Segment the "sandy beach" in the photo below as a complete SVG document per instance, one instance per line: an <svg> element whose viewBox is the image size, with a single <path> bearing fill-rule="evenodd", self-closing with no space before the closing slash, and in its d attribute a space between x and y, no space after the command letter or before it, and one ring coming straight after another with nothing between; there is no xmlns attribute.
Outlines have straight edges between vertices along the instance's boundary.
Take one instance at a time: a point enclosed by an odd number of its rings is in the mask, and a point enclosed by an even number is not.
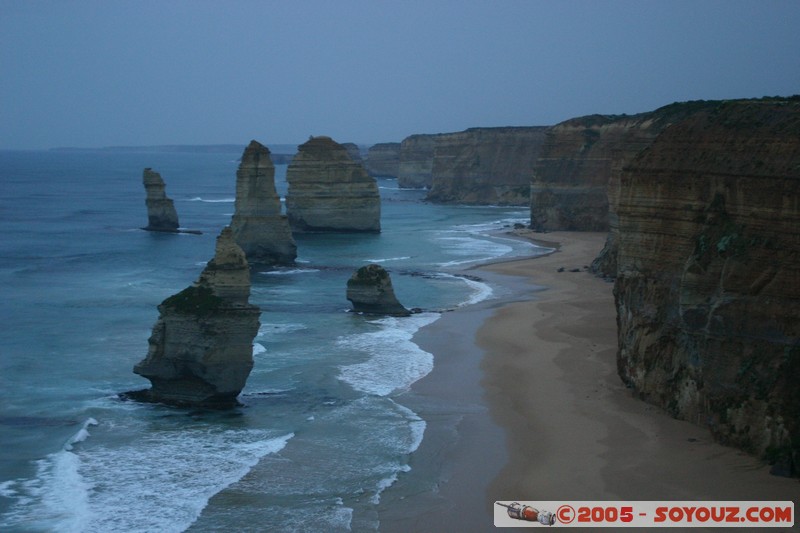
<svg viewBox="0 0 800 533"><path fill-rule="evenodd" d="M411 460L412 469L383 494L380 515L382 531L493 531L494 502L565 500L800 500L800 481L772 476L761 462L737 450L715 444L706 429L673 419L657 408L634 398L616 375L616 322L611 283L595 277L585 269L603 246L605 233L554 232L542 235L530 233L527 237L558 250L545 256L488 265L472 271L495 287L495 298L449 313L417 334L415 342L435 355L435 369L399 399L428 421L424 441Z"/></svg>

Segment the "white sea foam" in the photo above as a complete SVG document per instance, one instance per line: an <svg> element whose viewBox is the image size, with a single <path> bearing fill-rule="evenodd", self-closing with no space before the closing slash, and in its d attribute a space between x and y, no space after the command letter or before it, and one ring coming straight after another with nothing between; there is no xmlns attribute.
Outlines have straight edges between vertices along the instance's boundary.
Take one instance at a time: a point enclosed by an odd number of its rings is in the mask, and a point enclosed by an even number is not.
<svg viewBox="0 0 800 533"><path fill-rule="evenodd" d="M463 258L440 263L439 266L447 268L478 262L485 261L500 257L512 251L514 247L486 238L480 238L469 236L442 236L437 239L444 251L451 255Z"/></svg>
<svg viewBox="0 0 800 533"><path fill-rule="evenodd" d="M235 203L235 198L211 199L205 199L201 197L195 197L187 200L188 201L197 202L212 203Z"/></svg>
<svg viewBox="0 0 800 533"><path fill-rule="evenodd" d="M361 391L385 397L395 391L404 389L430 372L433 367L433 355L421 349L410 340L417 330L439 318L439 313L422 313L402 318L389 317L372 322L376 327L376 331L345 336L336 340L337 344L357 349L369 355L367 361L341 367L339 377L354 388Z"/></svg>
<svg viewBox="0 0 800 533"><path fill-rule="evenodd" d="M253 343L253 350L252 352L253 356L263 353L265 353L267 350L264 346L259 343Z"/></svg>
<svg viewBox="0 0 800 533"><path fill-rule="evenodd" d="M161 431L143 431L140 438L115 446L81 448L74 445L87 438L86 427L92 423L91 418L63 449L37 462L37 475L31 480L17 480L3 487L6 494L13 493L14 503L0 521L0 528L29 527L36 529L71 532L144 531L175 532L183 531L197 519L210 498L219 491L241 479L263 457L283 449L294 433L279 436L264 430L227 430L212 426L193 426Z"/></svg>
<svg viewBox="0 0 800 533"><path fill-rule="evenodd" d="M392 261L395 261L411 259L411 256L402 256L400 257L383 258L375 259L366 259L365 262L376 263L380 263Z"/></svg>
<svg viewBox="0 0 800 533"><path fill-rule="evenodd" d="M261 325L256 337L262 337L277 334L288 333L307 329L306 324L296 323L265 323Z"/></svg>
<svg viewBox="0 0 800 533"><path fill-rule="evenodd" d="M259 272L260 274L269 275L291 275L308 273L319 272L319 269L309 268L292 268L290 269L279 269L268 271Z"/></svg>

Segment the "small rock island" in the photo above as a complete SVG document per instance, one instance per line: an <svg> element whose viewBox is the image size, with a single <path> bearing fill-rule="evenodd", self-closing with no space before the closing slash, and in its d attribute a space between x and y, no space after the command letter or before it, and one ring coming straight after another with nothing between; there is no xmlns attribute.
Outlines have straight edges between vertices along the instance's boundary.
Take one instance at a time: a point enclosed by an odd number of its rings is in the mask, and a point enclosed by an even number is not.
<svg viewBox="0 0 800 533"><path fill-rule="evenodd" d="M369 264L358 269L347 282L347 298L353 306L353 311L363 313L396 316L408 316L412 313L401 304L395 295L389 274L382 266L375 264Z"/></svg>
<svg viewBox="0 0 800 533"><path fill-rule="evenodd" d="M225 408L237 405L237 397L243 388L253 366L252 343L259 328L260 308L248 302L250 291L250 270L244 252L234 241L231 229L226 226L217 238L215 255L194 284L163 301L158 307L160 314L149 339L149 349L145 358L134 366L134 372L150 380L153 388L126 393L125 397L137 400L196 407Z"/></svg>

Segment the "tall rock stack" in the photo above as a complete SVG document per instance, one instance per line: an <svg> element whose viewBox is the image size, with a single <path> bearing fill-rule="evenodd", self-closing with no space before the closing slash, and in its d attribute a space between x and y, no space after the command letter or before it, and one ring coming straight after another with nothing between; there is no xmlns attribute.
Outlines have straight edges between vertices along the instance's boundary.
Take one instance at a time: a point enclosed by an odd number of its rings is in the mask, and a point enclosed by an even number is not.
<svg viewBox="0 0 800 533"><path fill-rule="evenodd" d="M187 406L224 407L234 406L253 366L252 342L259 329L260 308L248 303L250 291L250 271L244 252L234 241L232 231L226 227L217 238L215 255L194 284L180 292L164 300L158 307L160 313L149 340L149 349L145 358L134 367L134 372L150 380L153 388L126 394L135 399Z"/></svg>
<svg viewBox="0 0 800 533"><path fill-rule="evenodd" d="M287 213L292 229L297 232L380 232L380 196L375 179L369 176L363 166L353 161L344 147L327 136L314 137L298 147L298 152L287 170L288 191L286 199Z"/></svg>
<svg viewBox="0 0 800 533"><path fill-rule="evenodd" d="M287 217L281 214L281 203L275 187L274 176L275 170L268 149L253 139L244 151L237 172L235 210L231 223L234 238L246 255L247 259L251 264L280 265L292 264L297 256L296 248Z"/></svg>
<svg viewBox="0 0 800 533"><path fill-rule="evenodd" d="M347 288L346 297L353 306L354 311L369 314L376 314L396 316L407 316L411 314L396 298L389 273L382 267L376 264L369 264L358 269L347 282Z"/></svg>
<svg viewBox="0 0 800 533"><path fill-rule="evenodd" d="M179 225L178 216L173 201L166 196L165 189L165 184L159 173L154 171L150 168L145 168L143 172L143 181L146 192L146 197L145 201L148 215L148 225L143 229L151 231L177 232Z"/></svg>
<svg viewBox="0 0 800 533"><path fill-rule="evenodd" d="M618 270L614 290L619 330L618 370L623 380L641 397L663 407L677 417L707 426L720 441L743 448L774 462L779 473L800 473L800 231L800 98L725 102L697 112L664 130L650 146L631 161L621 172L618 205Z"/></svg>

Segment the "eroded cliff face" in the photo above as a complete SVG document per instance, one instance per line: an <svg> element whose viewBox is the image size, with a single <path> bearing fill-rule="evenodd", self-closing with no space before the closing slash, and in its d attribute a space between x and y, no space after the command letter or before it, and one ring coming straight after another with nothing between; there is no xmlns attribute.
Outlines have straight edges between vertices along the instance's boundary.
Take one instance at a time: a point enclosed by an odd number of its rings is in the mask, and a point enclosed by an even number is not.
<svg viewBox="0 0 800 533"><path fill-rule="evenodd" d="M193 285L166 299L158 306L159 317L153 328L146 357L134 367L134 372L150 380L153 388L126 394L135 399L187 406L226 407L236 405L236 398L243 388L253 366L252 342L259 329L260 308L248 303L250 288L250 270L243 251L235 242L230 228L225 228L217 239L215 255Z"/></svg>
<svg viewBox="0 0 800 533"><path fill-rule="evenodd" d="M400 158L400 143L379 143L370 147L368 151L365 166L370 176L391 177L397 178L399 176Z"/></svg>
<svg viewBox="0 0 800 533"><path fill-rule="evenodd" d="M431 178L431 187L426 199L433 202L481 205L528 205L530 198L530 182L548 127L505 127L501 128L473 128L460 132L440 135L435 138Z"/></svg>
<svg viewBox="0 0 800 533"><path fill-rule="evenodd" d="M146 197L145 201L148 215L148 224L144 229L150 231L155 231L176 232L179 227L179 222L177 213L173 201L166 196L165 190L166 186L160 174L154 171L150 168L145 168L143 172L143 182L146 193Z"/></svg>
<svg viewBox="0 0 800 533"><path fill-rule="evenodd" d="M287 213L291 227L296 232L380 232L380 194L375 179L369 176L362 165L352 160L345 148L328 137L314 137L299 147L298 152L287 170L288 193L286 199Z"/></svg>
<svg viewBox="0 0 800 533"><path fill-rule="evenodd" d="M664 408L677 417L708 426L719 440L764 456L785 472L800 470L800 98L781 100L737 101L723 103L696 112L668 128L621 171L618 195L618 268L614 290L619 330L618 370L622 379L641 397Z"/></svg>
<svg viewBox="0 0 800 533"><path fill-rule="evenodd" d="M414 134L402 140L400 148L400 158L398 174L398 185L403 188L430 188L432 184L432 172L435 140L440 135L434 134Z"/></svg>
<svg viewBox="0 0 800 533"><path fill-rule="evenodd" d="M231 222L231 226L235 240L245 253L249 262L254 264L275 265L285 265L293 263L297 255L296 248L287 217L281 214L281 203L275 187L274 178L275 169L268 149L256 141L252 141L244 151L237 171L235 211Z"/></svg>

